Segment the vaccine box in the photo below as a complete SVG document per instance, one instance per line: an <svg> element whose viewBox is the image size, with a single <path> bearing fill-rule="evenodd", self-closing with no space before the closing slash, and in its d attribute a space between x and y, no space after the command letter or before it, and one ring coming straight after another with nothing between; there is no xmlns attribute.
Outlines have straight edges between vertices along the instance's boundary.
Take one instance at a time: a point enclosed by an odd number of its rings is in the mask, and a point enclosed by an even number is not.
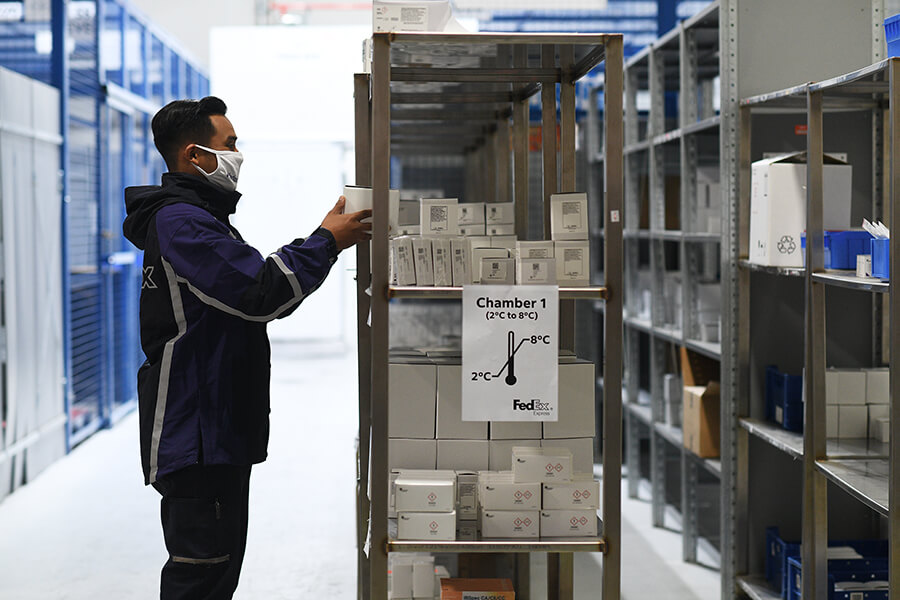
<svg viewBox="0 0 900 600"><path fill-rule="evenodd" d="M410 364L390 363L389 368L389 418L388 429L389 437L396 438L435 439L435 406L437 390L436 378L437 372L435 364Z"/></svg>
<svg viewBox="0 0 900 600"><path fill-rule="evenodd" d="M868 408L864 405L838 405L838 438L868 438Z"/></svg>
<svg viewBox="0 0 900 600"><path fill-rule="evenodd" d="M476 247L471 249L472 263L472 273L473 279L472 283L481 283L483 279L482 269L485 259L508 259L508 251L505 249L497 249L486 247Z"/></svg>
<svg viewBox="0 0 900 600"><path fill-rule="evenodd" d="M508 285L515 285L515 261L511 258L483 258L481 268L481 284Z"/></svg>
<svg viewBox="0 0 900 600"><path fill-rule="evenodd" d="M554 258L522 258L520 257L515 259L516 269L516 282L521 285L554 285L557 283L556 272L556 262Z"/></svg>
<svg viewBox="0 0 900 600"><path fill-rule="evenodd" d="M890 415L890 406L885 404L874 404L868 406L868 437L874 439L878 439L879 428L878 421L881 419L889 419Z"/></svg>
<svg viewBox="0 0 900 600"><path fill-rule="evenodd" d="M517 510L503 511L489 510L482 508L480 515L482 538L487 539L530 538L538 538L540 534L540 510Z"/></svg>
<svg viewBox="0 0 900 600"><path fill-rule="evenodd" d="M597 537L597 517L596 510L590 510L542 510L540 514L541 520L541 536L545 538L556 537Z"/></svg>
<svg viewBox="0 0 900 600"><path fill-rule="evenodd" d="M390 598L399 600L403 599L412 598L413 576L413 566L412 561L400 560L395 559L391 561L390 570ZM412 557L403 557L407 559Z"/></svg>
<svg viewBox="0 0 900 600"><path fill-rule="evenodd" d="M590 509L595 510L599 509L600 489L599 482L594 480L591 473L575 473L571 482L547 483L542 484L542 508L559 510L566 509Z"/></svg>
<svg viewBox="0 0 900 600"><path fill-rule="evenodd" d="M437 465L439 469L446 469L479 471L489 469L489 440L450 440L438 439L437 444Z"/></svg>
<svg viewBox="0 0 900 600"><path fill-rule="evenodd" d="M480 506L485 509L493 510L541 509L541 484L535 483L514 483L512 471L486 472L480 473L478 486Z"/></svg>
<svg viewBox="0 0 900 600"><path fill-rule="evenodd" d="M435 238L431 240L433 264L434 284L436 286L448 287L453 285L452 272L452 252L451 239L447 238Z"/></svg>
<svg viewBox="0 0 900 600"><path fill-rule="evenodd" d="M514 203L510 202L504 203L485 203L485 223L488 225L515 224L515 208Z"/></svg>
<svg viewBox="0 0 900 600"><path fill-rule="evenodd" d="M393 278L399 286L416 286L415 263L412 242L413 238L408 236L401 236L390 240L391 259L391 263L394 268Z"/></svg>
<svg viewBox="0 0 900 600"><path fill-rule="evenodd" d="M468 237L475 236L486 236L486 226L483 222L478 224L462 225L458 227L459 231L459 235Z"/></svg>
<svg viewBox="0 0 900 600"><path fill-rule="evenodd" d="M434 541L454 541L456 534L456 512L398 512L398 540Z"/></svg>
<svg viewBox="0 0 900 600"><path fill-rule="evenodd" d="M542 423L537 421L523 421L519 422L490 422L490 438L493 440L540 440L542 437Z"/></svg>
<svg viewBox="0 0 900 600"><path fill-rule="evenodd" d="M553 241L516 241L516 257L520 259L531 258L554 258L554 245Z"/></svg>
<svg viewBox="0 0 900 600"><path fill-rule="evenodd" d="M476 440L486 440L488 436L488 426L486 422L462 421L461 414L461 399L462 369L460 365L450 365L438 364L436 368L437 376L437 394L436 427L438 439L459 440L471 439Z"/></svg>
<svg viewBox="0 0 900 600"><path fill-rule="evenodd" d="M434 272L431 239L420 237L413 237L412 242L417 286L434 286Z"/></svg>
<svg viewBox="0 0 900 600"><path fill-rule="evenodd" d="M458 202L456 198L448 198L436 199L422 198L421 203L421 210L420 223L423 236L459 236L457 217L458 219Z"/></svg>
<svg viewBox="0 0 900 600"><path fill-rule="evenodd" d="M435 594L435 572L434 557L427 558L417 558L413 560L413 567L412 588L413 598L433 598Z"/></svg>
<svg viewBox="0 0 900 600"><path fill-rule="evenodd" d="M589 240L588 202L586 193L567 193L551 195L551 239L556 240Z"/></svg>
<svg viewBox="0 0 900 600"><path fill-rule="evenodd" d="M514 235L496 235L490 236L491 248L504 248L509 250L510 257L514 257L517 244L517 237Z"/></svg>
<svg viewBox="0 0 900 600"><path fill-rule="evenodd" d="M569 450L572 454L573 473L584 472L589 473L593 471L593 443L594 441L592 437L584 437L582 438L550 439L546 439L541 442L542 447L560 447Z"/></svg>
<svg viewBox="0 0 900 600"><path fill-rule="evenodd" d="M457 519L457 541L478 541L478 529L477 520L463 520ZM436 579L446 579L446 577L439 577Z"/></svg>
<svg viewBox="0 0 900 600"><path fill-rule="evenodd" d="M479 203L459 203L457 212L458 216L458 222L459 226L464 226L480 224L485 224L485 203L481 202Z"/></svg>
<svg viewBox="0 0 900 600"><path fill-rule="evenodd" d="M434 470L436 466L436 440L404 439L393 438L388 440L389 469L429 469Z"/></svg>
<svg viewBox="0 0 900 600"><path fill-rule="evenodd" d="M596 387L595 368L592 362L585 361L571 364L559 364L558 369L558 420L554 422L543 422L543 436L545 439L591 437L595 434L595 391Z"/></svg>
<svg viewBox="0 0 900 600"><path fill-rule="evenodd" d="M466 238L468 242L470 251L476 248L491 248L491 237L486 235L481 235L479 236L469 236Z"/></svg>
<svg viewBox="0 0 900 600"><path fill-rule="evenodd" d="M398 216L398 224L401 229L410 226L419 226L420 212L420 204L418 200L406 199L399 199Z"/></svg>
<svg viewBox="0 0 900 600"><path fill-rule="evenodd" d="M525 446L517 446L512 449L512 469L515 482L545 482L570 481L573 473L573 461L571 451L566 448L556 446L536 448Z"/></svg>
<svg viewBox="0 0 900 600"><path fill-rule="evenodd" d="M476 520L478 515L478 485L479 477L477 472L467 471L457 471L457 496L456 507L458 522L470 520Z"/></svg>
<svg viewBox="0 0 900 600"><path fill-rule="evenodd" d="M576 287L589 285L590 279L590 252L589 241L557 241L554 245L554 253L556 261L556 275L559 285Z"/></svg>
<svg viewBox="0 0 900 600"><path fill-rule="evenodd" d="M866 403L872 405L885 405L889 404L890 398L890 373L889 369L883 368L866 370Z"/></svg>
<svg viewBox="0 0 900 600"><path fill-rule="evenodd" d="M492 237L505 236L515 236L515 224L487 224L485 228L485 234Z"/></svg>
<svg viewBox="0 0 900 600"><path fill-rule="evenodd" d="M861 370L829 369L826 373L826 404L841 405L864 405L867 401L867 373Z"/></svg>
<svg viewBox="0 0 900 600"><path fill-rule="evenodd" d="M454 286L461 286L471 284L472 280L472 261L470 255L470 248L468 240L464 238L453 238L451 241L452 265L452 278Z"/></svg>
<svg viewBox="0 0 900 600"><path fill-rule="evenodd" d="M395 507L398 514L404 512L447 512L454 511L456 506L456 474L451 471L436 471L427 476L423 474L409 473L401 471L394 483Z"/></svg>
<svg viewBox="0 0 900 600"><path fill-rule="evenodd" d="M514 447L530 447L539 449L541 444L539 439L521 439L517 440L490 440L490 451L489 468L493 471L511 471L512 467L512 451Z"/></svg>
<svg viewBox="0 0 900 600"><path fill-rule="evenodd" d="M806 152L796 152L754 162L751 169L750 242L749 259L751 263L770 266L803 267L803 255L800 241L801 235L806 229L807 184ZM834 156L825 154L823 174L824 204L823 210L825 230L845 230L850 228L852 167Z"/></svg>

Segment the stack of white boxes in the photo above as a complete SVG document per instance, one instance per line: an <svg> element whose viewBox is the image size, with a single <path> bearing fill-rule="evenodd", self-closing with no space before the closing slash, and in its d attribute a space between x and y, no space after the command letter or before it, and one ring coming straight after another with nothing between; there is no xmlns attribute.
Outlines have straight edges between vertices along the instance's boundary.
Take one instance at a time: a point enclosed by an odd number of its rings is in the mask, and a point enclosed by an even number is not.
<svg viewBox="0 0 900 600"><path fill-rule="evenodd" d="M664 375L663 391L664 407L664 417L665 421L670 427L682 427L683 405L683 387L681 377L672 373Z"/></svg>
<svg viewBox="0 0 900 600"><path fill-rule="evenodd" d="M700 330L700 340L705 342L716 343L720 342L721 300L721 285L717 283L698 283L696 286L697 302L696 320Z"/></svg>
<svg viewBox="0 0 900 600"><path fill-rule="evenodd" d="M697 230L701 232L716 233L721 233L721 190L719 169L715 167L701 167L696 170L697 192Z"/></svg>
<svg viewBox="0 0 900 600"><path fill-rule="evenodd" d="M398 521L398 539L409 540L452 541L456 539L456 504L457 500L456 473L452 471L401 471L397 475L393 483L393 499Z"/></svg>
<svg viewBox="0 0 900 600"><path fill-rule="evenodd" d="M443 573L449 575L443 567L435 567L434 557L426 554L397 554L389 554L389 572L388 584L389 588L388 597L392 600L440 600L440 579Z"/></svg>
<svg viewBox="0 0 900 600"><path fill-rule="evenodd" d="M583 193L551 194L551 238L554 242L554 252L556 264L556 278L560 286L588 286L590 281L590 255L588 210L587 195Z"/></svg>
<svg viewBox="0 0 900 600"><path fill-rule="evenodd" d="M890 427L889 412L889 369L850 370L846 369L829 369L826 373L826 436L830 438L870 438L888 444Z"/></svg>

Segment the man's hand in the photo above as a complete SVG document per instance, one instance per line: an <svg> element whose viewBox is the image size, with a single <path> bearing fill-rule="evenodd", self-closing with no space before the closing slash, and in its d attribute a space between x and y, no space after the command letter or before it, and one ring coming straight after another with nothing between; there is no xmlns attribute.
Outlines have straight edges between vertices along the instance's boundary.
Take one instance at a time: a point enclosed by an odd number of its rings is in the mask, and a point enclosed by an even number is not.
<svg viewBox="0 0 900 600"><path fill-rule="evenodd" d="M346 201L345 197L341 196L335 206L326 216L320 226L331 232L335 240L338 250L342 250L363 241L368 241L371 237L372 223L362 223L361 221L372 216L372 210L368 209L344 215L344 209Z"/></svg>

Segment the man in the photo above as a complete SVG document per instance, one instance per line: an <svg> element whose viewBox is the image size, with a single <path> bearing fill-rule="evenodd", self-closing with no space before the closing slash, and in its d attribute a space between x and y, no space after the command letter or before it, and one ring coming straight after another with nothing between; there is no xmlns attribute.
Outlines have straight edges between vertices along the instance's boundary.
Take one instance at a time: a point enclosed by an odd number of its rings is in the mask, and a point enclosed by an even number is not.
<svg viewBox="0 0 900 600"><path fill-rule="evenodd" d="M237 137L226 115L226 104L216 97L199 99L170 102L152 118L154 142L170 171L162 176L162 185L126 188L125 236L144 253L140 314L142 346L147 359L138 372L141 455L145 481L161 493L161 520L169 558L161 572L161 599L230 599L237 587L246 541L250 466L266 459L269 424L270 350L265 323L291 314L305 297L320 287L340 251L370 237L371 224L361 222L371 211L343 215L343 196L308 239L297 239L265 258L247 244L229 221L241 196L236 190L242 157L236 146Z"/></svg>

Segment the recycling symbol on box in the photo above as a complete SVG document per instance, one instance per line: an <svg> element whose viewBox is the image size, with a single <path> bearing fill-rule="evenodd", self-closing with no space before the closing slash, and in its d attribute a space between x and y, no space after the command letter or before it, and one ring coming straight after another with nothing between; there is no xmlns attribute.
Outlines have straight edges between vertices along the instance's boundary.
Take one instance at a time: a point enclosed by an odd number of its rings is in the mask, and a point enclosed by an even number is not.
<svg viewBox="0 0 900 600"><path fill-rule="evenodd" d="M778 242L777 245L778 251L782 254L792 254L796 251L797 247L793 237L788 235L784 235Z"/></svg>

